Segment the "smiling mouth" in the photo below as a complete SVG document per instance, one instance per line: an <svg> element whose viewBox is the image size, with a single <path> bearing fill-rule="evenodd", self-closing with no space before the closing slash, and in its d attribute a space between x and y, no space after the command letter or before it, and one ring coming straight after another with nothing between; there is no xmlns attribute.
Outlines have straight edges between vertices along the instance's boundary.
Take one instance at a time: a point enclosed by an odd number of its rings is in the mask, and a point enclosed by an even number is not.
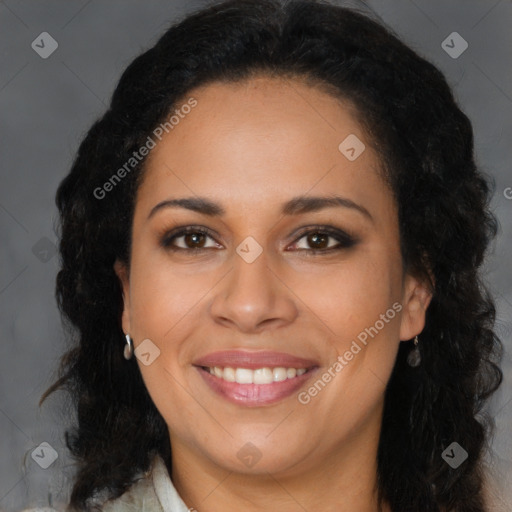
<svg viewBox="0 0 512 512"><path fill-rule="evenodd" d="M203 366L202 369L214 376L227 382L235 382L239 384L254 384L258 385L271 384L275 382L281 382L299 377L311 370L308 368L265 367L254 369L243 368L223 367L218 366L210 367Z"/></svg>
<svg viewBox="0 0 512 512"><path fill-rule="evenodd" d="M250 369L241 367L201 366L195 366L198 372L209 389L225 400L239 406L248 407L261 407L279 403L283 400L291 397L299 391L320 367L316 366L305 368L283 367L265 367Z"/></svg>

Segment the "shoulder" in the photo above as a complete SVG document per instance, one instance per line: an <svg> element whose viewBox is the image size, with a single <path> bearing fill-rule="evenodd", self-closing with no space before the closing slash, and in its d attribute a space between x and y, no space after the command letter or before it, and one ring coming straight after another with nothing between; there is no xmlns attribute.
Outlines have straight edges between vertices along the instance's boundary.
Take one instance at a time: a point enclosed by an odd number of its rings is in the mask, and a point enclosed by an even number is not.
<svg viewBox="0 0 512 512"><path fill-rule="evenodd" d="M151 479L145 478L133 484L130 489L117 499L105 502L101 508L102 512L133 512L137 511L144 512L164 512L154 491Z"/></svg>
<svg viewBox="0 0 512 512"><path fill-rule="evenodd" d="M125 493L116 499L105 501L100 504L102 512L165 512L162 507L155 491L153 483L153 471L154 463L149 471L140 475L139 477Z"/></svg>

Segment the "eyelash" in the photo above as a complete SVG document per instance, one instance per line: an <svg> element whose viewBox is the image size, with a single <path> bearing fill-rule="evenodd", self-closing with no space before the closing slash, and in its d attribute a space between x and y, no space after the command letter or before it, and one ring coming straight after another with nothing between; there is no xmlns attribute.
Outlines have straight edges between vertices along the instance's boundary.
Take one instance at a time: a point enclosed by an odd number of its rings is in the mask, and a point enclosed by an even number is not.
<svg viewBox="0 0 512 512"><path fill-rule="evenodd" d="M353 247L359 241L354 237L343 231L327 226L314 225L303 230L291 245L294 245L303 238L311 234L317 234L326 235L330 238L334 238L338 242L337 246L331 247L324 249L299 249L297 250L308 255L325 254L335 252ZM188 234L199 234L208 236L214 239L215 235L210 229L204 227L188 226L186 227L177 229L167 233L161 238L161 246L167 250L174 252L183 251L197 253L213 249L212 247L200 248L185 248L173 246L172 243L176 239Z"/></svg>

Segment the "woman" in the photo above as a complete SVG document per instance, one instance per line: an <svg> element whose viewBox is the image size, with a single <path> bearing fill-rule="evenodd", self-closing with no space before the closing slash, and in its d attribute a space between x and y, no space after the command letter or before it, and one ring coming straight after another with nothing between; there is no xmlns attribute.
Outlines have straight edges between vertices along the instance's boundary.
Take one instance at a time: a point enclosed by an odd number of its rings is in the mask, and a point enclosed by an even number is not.
<svg viewBox="0 0 512 512"><path fill-rule="evenodd" d="M474 163L472 125L457 105L443 75L379 24L353 10L313 1L289 2L244 0L220 3L191 15L168 30L153 48L137 58L122 75L107 113L90 129L56 195L62 226L57 294L60 309L77 336L77 344L62 359L60 378L42 397L62 387L73 393L79 424L65 440L78 465L70 502L70 510L139 510L216 512L222 510L449 512L485 511L483 455L490 428L481 412L486 400L500 385L500 342L493 329L495 307L478 274L489 242L496 235L496 221L488 208L491 187Z"/></svg>

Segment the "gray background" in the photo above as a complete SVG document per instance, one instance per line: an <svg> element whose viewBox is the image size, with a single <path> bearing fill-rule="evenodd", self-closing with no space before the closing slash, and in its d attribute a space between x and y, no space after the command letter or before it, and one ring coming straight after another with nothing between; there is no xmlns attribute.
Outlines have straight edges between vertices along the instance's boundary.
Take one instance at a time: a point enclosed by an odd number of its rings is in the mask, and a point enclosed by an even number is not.
<svg viewBox="0 0 512 512"><path fill-rule="evenodd" d="M106 106L123 69L138 54L152 45L173 20L206 3L197 1L29 1L0 1L0 110L1 114L0 261L0 512L51 503L58 509L67 499L71 468L63 437L66 414L59 414L58 401L66 397L59 392L40 409L36 405L42 392L53 380L58 359L66 346L54 298L54 283L59 261L55 251L57 218L54 197L58 184L67 173L81 138ZM512 143L512 1L492 0L390 0L367 2L367 6L417 51L435 63L447 76L462 107L473 122L478 163L497 180L492 206L500 220L500 234L486 267L486 276L498 303L497 329L506 347L503 365L506 381L489 406L497 424L490 461L498 475L498 496L512 508L512 492L504 484L512 478L512 404L511 345L512 277L508 263L512 254L512 199L506 199L505 190L512 185L511 161ZM42 469L30 456L41 442L47 442L58 452L58 459L47 469ZM42 59L30 45L45 30L58 42L58 48L48 59ZM467 50L455 60L440 45L455 30L470 44ZM348 5L365 6L354 1Z"/></svg>

